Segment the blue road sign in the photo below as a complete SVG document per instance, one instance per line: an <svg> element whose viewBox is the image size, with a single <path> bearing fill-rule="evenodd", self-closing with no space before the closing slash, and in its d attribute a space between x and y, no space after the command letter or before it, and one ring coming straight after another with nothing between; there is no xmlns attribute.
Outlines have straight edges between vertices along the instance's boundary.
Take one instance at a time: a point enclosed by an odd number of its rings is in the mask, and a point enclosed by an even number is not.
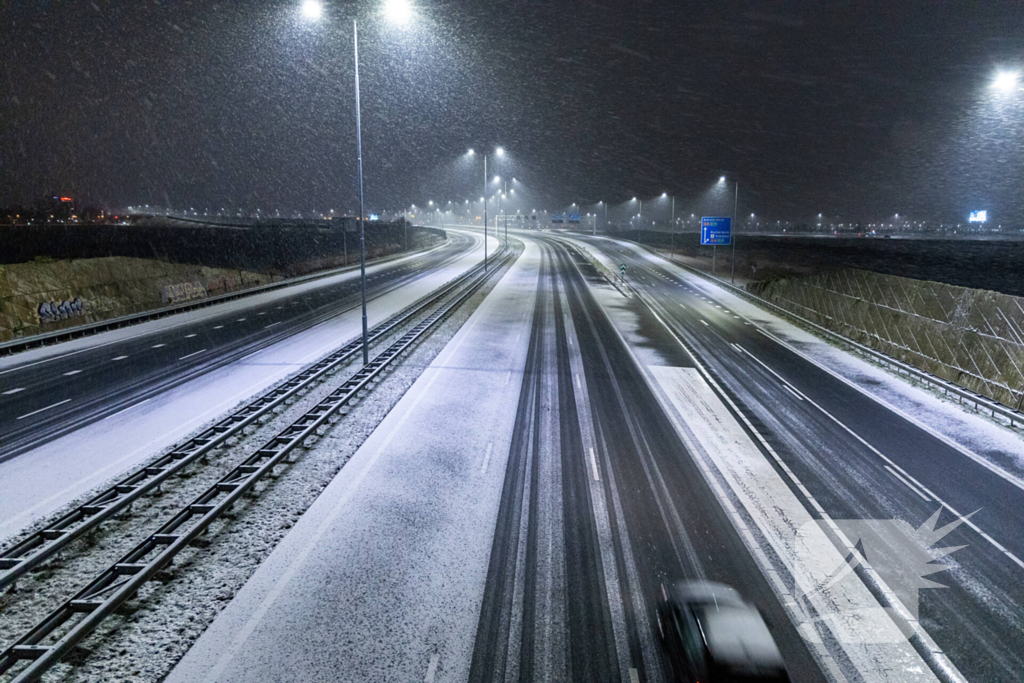
<svg viewBox="0 0 1024 683"><path fill-rule="evenodd" d="M552 223L559 223L559 224L564 222L564 214L553 214L552 217Z"/></svg>
<svg viewBox="0 0 1024 683"><path fill-rule="evenodd" d="M580 215L578 214L570 214L569 217L569 222L572 223L579 223L580 221Z"/></svg>
<svg viewBox="0 0 1024 683"><path fill-rule="evenodd" d="M701 222L701 244L718 246L721 245L729 245L731 240L731 217L702 217Z"/></svg>

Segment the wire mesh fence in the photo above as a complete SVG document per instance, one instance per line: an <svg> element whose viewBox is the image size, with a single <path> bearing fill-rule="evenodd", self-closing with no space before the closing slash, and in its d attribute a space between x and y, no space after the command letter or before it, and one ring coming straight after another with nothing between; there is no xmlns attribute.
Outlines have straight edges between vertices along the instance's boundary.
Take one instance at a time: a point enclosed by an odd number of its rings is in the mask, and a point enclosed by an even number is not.
<svg viewBox="0 0 1024 683"><path fill-rule="evenodd" d="M1014 408L1020 408L1024 395L1024 298L999 293L852 269L842 269L799 278L783 278L766 282L750 283L751 292L833 331Z"/></svg>

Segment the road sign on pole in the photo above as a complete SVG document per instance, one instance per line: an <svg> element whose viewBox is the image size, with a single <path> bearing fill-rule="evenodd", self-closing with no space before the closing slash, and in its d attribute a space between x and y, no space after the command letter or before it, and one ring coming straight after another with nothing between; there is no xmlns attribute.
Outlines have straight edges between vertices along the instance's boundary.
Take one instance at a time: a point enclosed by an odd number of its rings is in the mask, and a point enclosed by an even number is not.
<svg viewBox="0 0 1024 683"><path fill-rule="evenodd" d="M626 270L626 266L623 262L623 264L620 264L620 275L624 277Z"/></svg>
<svg viewBox="0 0 1024 683"><path fill-rule="evenodd" d="M714 246L723 245L729 245L731 241L731 227L732 219L729 217L702 217L701 222L701 244Z"/></svg>

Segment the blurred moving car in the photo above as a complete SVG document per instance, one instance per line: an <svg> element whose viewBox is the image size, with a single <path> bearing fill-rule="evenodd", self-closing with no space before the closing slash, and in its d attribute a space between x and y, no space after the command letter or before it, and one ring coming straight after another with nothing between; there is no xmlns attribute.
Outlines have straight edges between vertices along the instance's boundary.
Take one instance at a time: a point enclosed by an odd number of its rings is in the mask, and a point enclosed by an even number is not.
<svg viewBox="0 0 1024 683"><path fill-rule="evenodd" d="M785 682L789 681L780 653L759 611L750 603L745 601L737 590L721 583L701 581L680 581L669 585L662 584L662 594L657 606L657 619L662 644L671 662L675 680L691 683L722 683Z"/></svg>

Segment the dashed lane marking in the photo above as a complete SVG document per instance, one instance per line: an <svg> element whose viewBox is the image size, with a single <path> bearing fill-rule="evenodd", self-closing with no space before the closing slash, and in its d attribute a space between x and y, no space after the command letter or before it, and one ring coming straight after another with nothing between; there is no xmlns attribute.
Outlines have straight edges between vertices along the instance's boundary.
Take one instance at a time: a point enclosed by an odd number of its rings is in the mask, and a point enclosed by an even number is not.
<svg viewBox="0 0 1024 683"><path fill-rule="evenodd" d="M63 372L63 376L72 376L78 374L79 374L83 371L77 369L64 373Z"/></svg>
<svg viewBox="0 0 1024 683"><path fill-rule="evenodd" d="M481 474L486 473L490 458L493 446L493 442L489 442L487 445L481 469Z"/></svg>
<svg viewBox="0 0 1024 683"><path fill-rule="evenodd" d="M71 399L69 398L62 401L18 417L15 419L19 420L38 414L56 407L71 401Z"/></svg>
<svg viewBox="0 0 1024 683"><path fill-rule="evenodd" d="M202 353L206 351L206 349L201 349L201 350L191 353L179 358L179 360L184 360L192 357Z"/></svg>
<svg viewBox="0 0 1024 683"><path fill-rule="evenodd" d="M112 361L118 361L126 359L130 356L127 355L123 355L112 358Z"/></svg>
<svg viewBox="0 0 1024 683"><path fill-rule="evenodd" d="M103 419L107 420L117 416L123 413L133 409L146 403L152 399L146 399L142 401L109 416Z"/></svg>
<svg viewBox="0 0 1024 683"><path fill-rule="evenodd" d="M23 387L19 387L2 392L2 395L11 395L25 390L24 389Z"/></svg>

